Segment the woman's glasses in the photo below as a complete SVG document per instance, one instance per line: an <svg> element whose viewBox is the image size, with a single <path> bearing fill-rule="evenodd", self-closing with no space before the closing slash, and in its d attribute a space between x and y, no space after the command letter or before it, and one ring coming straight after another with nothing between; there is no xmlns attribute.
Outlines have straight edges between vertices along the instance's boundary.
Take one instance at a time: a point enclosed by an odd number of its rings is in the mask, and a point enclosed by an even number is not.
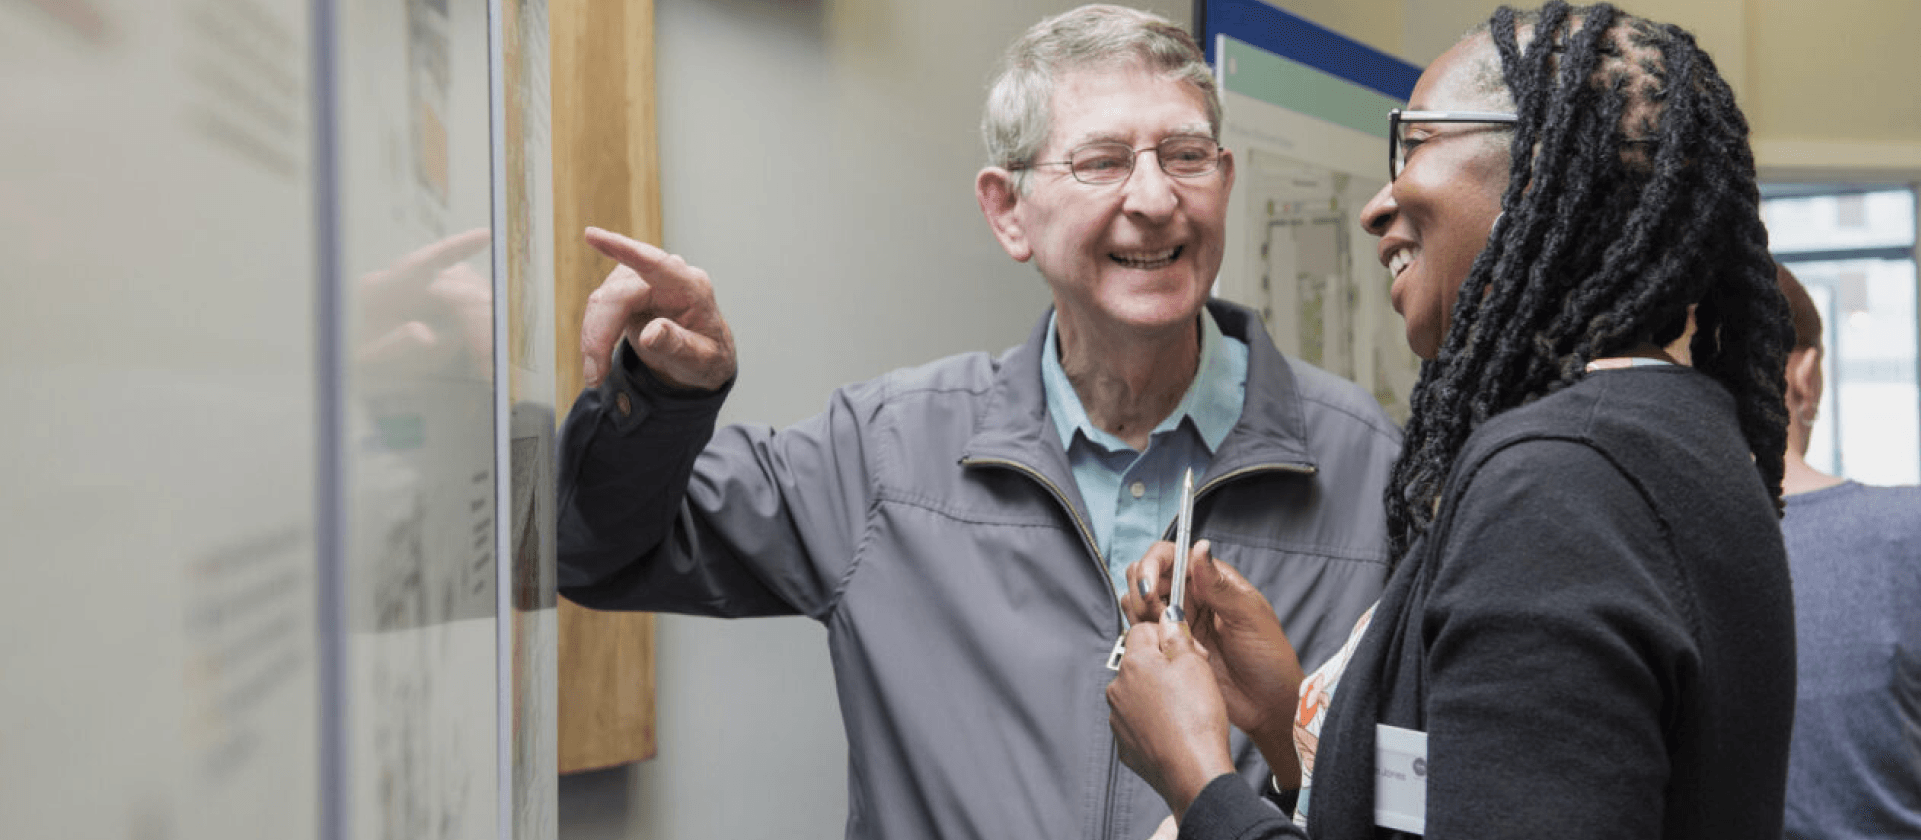
<svg viewBox="0 0 1921 840"><path fill-rule="evenodd" d="M1458 111L1422 111L1393 109L1389 115L1389 147L1390 181L1395 180L1405 166L1407 153L1421 141L1408 141L1403 135L1403 126L1408 123L1462 123L1513 124L1518 121L1517 115L1510 113Z"/></svg>

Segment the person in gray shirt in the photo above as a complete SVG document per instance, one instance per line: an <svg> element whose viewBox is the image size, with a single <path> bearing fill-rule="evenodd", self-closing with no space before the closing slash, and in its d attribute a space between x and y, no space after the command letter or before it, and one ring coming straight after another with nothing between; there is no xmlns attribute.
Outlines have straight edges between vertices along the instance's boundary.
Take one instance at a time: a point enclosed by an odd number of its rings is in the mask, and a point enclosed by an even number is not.
<svg viewBox="0 0 1921 840"><path fill-rule="evenodd" d="M1798 684L1788 772L1784 835L1791 840L1921 837L1921 608L1921 494L1921 487L1874 487L1822 473L1805 461L1823 391L1821 318L1806 290L1784 265L1776 275L1793 317L1796 338L1786 369L1789 426L1784 482L1786 509L1782 524L1795 594Z"/></svg>

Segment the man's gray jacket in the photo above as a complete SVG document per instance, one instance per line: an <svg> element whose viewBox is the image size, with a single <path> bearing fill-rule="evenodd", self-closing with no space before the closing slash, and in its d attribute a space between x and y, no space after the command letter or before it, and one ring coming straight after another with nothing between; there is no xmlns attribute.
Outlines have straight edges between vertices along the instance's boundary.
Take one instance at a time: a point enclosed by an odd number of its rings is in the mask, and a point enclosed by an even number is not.
<svg viewBox="0 0 1921 840"><path fill-rule="evenodd" d="M561 592L586 606L731 617L804 614L826 626L849 751L849 839L1141 840L1168 814L1155 792L1117 760L1104 691L1113 674L1104 665L1124 623L1041 385L1045 316L1028 341L1000 356L963 354L838 389L824 413L782 431L740 425L713 432L723 393L702 397L675 394L653 380L623 343L615 373L576 401L562 432L559 538ZM1400 438L1391 421L1360 387L1282 357L1251 311L1215 300L1208 306L1224 333L1246 342L1250 350L1245 408L1198 486L1194 534L1267 594L1308 670L1338 650L1359 614L1378 597L1386 569L1382 492ZM1250 782L1265 782L1257 752L1236 732L1234 754Z"/></svg>

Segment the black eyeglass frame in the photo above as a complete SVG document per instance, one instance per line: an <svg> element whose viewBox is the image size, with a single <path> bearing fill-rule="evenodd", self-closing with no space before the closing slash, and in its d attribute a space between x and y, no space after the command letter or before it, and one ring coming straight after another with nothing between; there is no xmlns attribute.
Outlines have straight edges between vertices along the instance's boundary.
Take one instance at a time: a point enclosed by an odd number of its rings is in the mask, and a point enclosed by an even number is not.
<svg viewBox="0 0 1921 840"><path fill-rule="evenodd" d="M1225 148L1211 136L1194 134L1176 134L1164 138L1155 145L1136 149L1117 141L1101 141L1078 146L1068 152L1069 160L1028 162L1009 164L1008 169L1018 171L1040 166L1061 165L1069 167L1069 172L1076 182L1092 186L1111 186L1123 183L1130 179L1140 153L1148 151L1155 151L1157 164L1163 173L1172 178L1189 179L1202 177L1218 172ZM1084 150L1102 146L1118 147L1129 150L1127 169L1121 176L1112 180L1098 181L1089 181L1073 168L1073 158ZM1171 141L1199 141L1213 145L1213 155L1208 169L1190 173L1177 173L1169 170L1162 148Z"/></svg>
<svg viewBox="0 0 1921 840"><path fill-rule="evenodd" d="M1434 123L1461 123L1518 124L1518 115L1512 113L1459 111L1430 111L1391 109L1389 115L1388 155L1389 160L1390 183L1396 180L1404 164L1400 153L1401 141L1401 124L1405 122Z"/></svg>

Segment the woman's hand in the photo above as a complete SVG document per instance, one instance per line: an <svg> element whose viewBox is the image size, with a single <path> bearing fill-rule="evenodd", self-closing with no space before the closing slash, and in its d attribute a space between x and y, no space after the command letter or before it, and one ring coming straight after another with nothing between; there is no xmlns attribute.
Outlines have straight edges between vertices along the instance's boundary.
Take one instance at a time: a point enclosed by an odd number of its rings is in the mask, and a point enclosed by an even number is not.
<svg viewBox="0 0 1921 840"><path fill-rule="evenodd" d="M1110 720L1122 761L1148 782L1164 799L1177 820L1211 780L1235 769L1228 752L1228 721L1221 694L1215 686L1207 652L1196 643L1185 624L1164 626L1153 622L1139 622L1129 630L1119 675L1105 691L1111 708Z"/></svg>
<svg viewBox="0 0 1921 840"><path fill-rule="evenodd" d="M1203 540L1194 545L1189 560L1186 612L1194 639L1207 652L1212 676L1223 699L1229 722L1250 736L1283 787L1299 782L1298 758L1293 747L1292 727L1303 674L1296 655L1267 598L1233 569L1210 555L1211 542ZM1128 589L1121 606L1136 624L1157 622L1172 589L1173 543L1159 542L1127 570Z"/></svg>

